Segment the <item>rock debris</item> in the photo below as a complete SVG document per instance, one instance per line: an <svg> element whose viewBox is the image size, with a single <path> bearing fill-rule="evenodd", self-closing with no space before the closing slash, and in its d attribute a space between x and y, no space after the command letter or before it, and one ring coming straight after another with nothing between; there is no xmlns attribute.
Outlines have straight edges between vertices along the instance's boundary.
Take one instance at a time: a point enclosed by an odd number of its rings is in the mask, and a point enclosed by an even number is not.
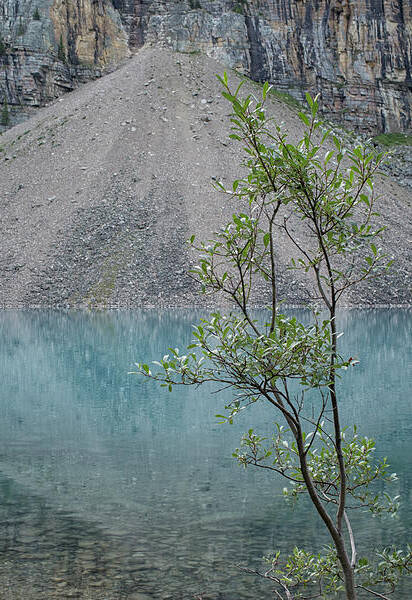
<svg viewBox="0 0 412 600"><path fill-rule="evenodd" d="M164 49L146 47L120 69L98 80L86 84L5 133L0 140L4 151L0 156L0 307L87 307L212 306L222 304L223 298L202 296L188 271L196 260L185 242L193 234L205 241L239 209L212 188L212 178L220 179L228 185L242 174L240 148L229 139L229 105L221 96L215 73L223 73L223 67L211 59L199 55L176 54ZM409 304L411 298L409 273L411 197L408 191L388 179L378 182L381 197L379 209L388 228L384 241L386 253L395 257L395 266L387 276L365 286L347 298L347 305ZM279 292L288 304L306 305L309 291L297 274L287 270L292 248L280 238L279 261ZM278 122L283 122L294 139L301 130L295 111L278 100L272 99L270 108ZM264 305L268 297L264 288L257 288L256 305ZM256 85L249 89L256 94Z"/></svg>

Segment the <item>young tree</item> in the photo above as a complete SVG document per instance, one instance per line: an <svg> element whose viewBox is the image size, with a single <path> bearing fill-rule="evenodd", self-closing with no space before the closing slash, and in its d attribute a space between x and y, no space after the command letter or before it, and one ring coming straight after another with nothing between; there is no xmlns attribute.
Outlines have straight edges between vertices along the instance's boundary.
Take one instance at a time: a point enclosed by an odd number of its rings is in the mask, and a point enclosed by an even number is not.
<svg viewBox="0 0 412 600"><path fill-rule="evenodd" d="M59 39L58 52L58 59L65 64L67 61L66 53L64 44L63 39L63 35L61 34Z"/></svg>
<svg viewBox="0 0 412 600"><path fill-rule="evenodd" d="M22 20L22 18L20 15L19 19L19 23L17 31L17 36L22 36L24 35L26 31L26 27Z"/></svg>
<svg viewBox="0 0 412 600"><path fill-rule="evenodd" d="M7 98L5 97L1 114L1 125L6 126L10 125L10 115L7 100Z"/></svg>
<svg viewBox="0 0 412 600"><path fill-rule="evenodd" d="M6 55L6 48L5 44L1 35L0 36L0 57Z"/></svg>
<svg viewBox="0 0 412 600"><path fill-rule="evenodd" d="M200 254L200 264L191 271L205 292L218 292L229 298L239 309L227 315L217 312L194 328L194 341L183 356L174 348L157 365L158 371L153 373L147 364L138 364L138 372L159 381L170 390L176 385L197 385L213 381L235 392L221 419L231 422L240 411L260 400L265 400L281 418L270 441L250 429L234 455L244 467L251 465L271 470L285 477L289 486L284 491L285 496L294 498L307 493L330 536L331 544L320 555L296 548L284 559L277 553L269 559L269 570L258 574L274 582L276 598L288 600L313 597L329 597L344 589L347 600L356 600L358 589L385 600L403 573L410 570L411 550L385 549L374 559L357 556L356 539L349 516L353 509L368 509L374 514L397 512L397 499L373 489L374 480L394 481L397 475L389 473L386 460L374 460L375 443L354 431L350 436L341 423L337 379L356 361L340 356L338 349L337 309L343 294L359 283L375 277L390 265L377 244L383 228L375 224L373 177L385 157L360 146L345 151L338 138L322 128L317 118L318 101L308 95L309 113L300 112L304 135L297 144L290 143L285 132L266 116L265 105L270 86L264 84L262 101L240 95L241 85L232 92L225 74L221 80L224 96L232 105L232 137L245 148L247 176L234 182L229 191L219 182L217 188L238 200L241 210L209 243L196 244L194 237L189 241ZM280 312L277 284L278 258L277 242L280 232L287 236L296 251L290 268L300 270L314 282L316 293L313 299L327 311L328 317L322 320L316 312L308 325ZM251 311L254 289L263 280L268 290L269 300L264 321L255 319ZM303 227L303 235L296 236L296 222Z"/></svg>

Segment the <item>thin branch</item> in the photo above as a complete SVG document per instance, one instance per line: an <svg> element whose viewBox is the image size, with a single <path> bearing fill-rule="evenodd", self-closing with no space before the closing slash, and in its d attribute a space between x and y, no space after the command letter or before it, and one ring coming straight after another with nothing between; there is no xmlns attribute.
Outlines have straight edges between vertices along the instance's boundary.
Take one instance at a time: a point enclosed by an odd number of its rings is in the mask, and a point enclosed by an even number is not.
<svg viewBox="0 0 412 600"><path fill-rule="evenodd" d="M349 518L348 517L346 511L344 511L344 516L345 522L347 527L350 540L351 548L352 552L351 561L351 565L352 569L354 569L356 564L357 555L354 536L353 533Z"/></svg>
<svg viewBox="0 0 412 600"><path fill-rule="evenodd" d="M383 600L391 600L391 599L384 595L380 593L370 589L363 585L358 585L355 587L362 589L375 596Z"/></svg>
<svg viewBox="0 0 412 600"><path fill-rule="evenodd" d="M270 330L269 335L272 334L275 328L276 318L276 299L277 294L276 283L276 274L275 255L273 239L273 226L274 220L281 204L279 200L277 205L273 212L272 216L269 222L269 235L270 255L271 269L272 305L272 310Z"/></svg>
<svg viewBox="0 0 412 600"><path fill-rule="evenodd" d="M239 565L235 565L242 571L251 574L260 576L261 577L273 581L283 588L284 592L286 595L287 600L294 600L289 590L285 584L279 578L275 576L270 574L273 569L269 569L266 573L261 573L260 571L251 569L246 567L243 567ZM278 596L282 600L282 598L279 593L275 591Z"/></svg>

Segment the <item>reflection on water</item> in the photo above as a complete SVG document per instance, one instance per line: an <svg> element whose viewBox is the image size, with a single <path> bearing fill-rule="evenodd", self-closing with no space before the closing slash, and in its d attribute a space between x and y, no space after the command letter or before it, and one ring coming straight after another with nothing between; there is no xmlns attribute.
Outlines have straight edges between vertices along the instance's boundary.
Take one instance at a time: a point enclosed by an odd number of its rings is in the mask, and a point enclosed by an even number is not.
<svg viewBox="0 0 412 600"><path fill-rule="evenodd" d="M319 523L305 503L292 513L281 498L282 481L255 470L242 471L230 458L243 432L251 426L267 432L275 417L264 405L255 406L232 426L217 425L214 415L222 410L224 399L205 389L186 389L170 394L127 373L137 359L159 358L170 345L182 347L191 340L191 323L199 318L197 313L143 311L98 313L30 311L0 312L0 378L3 387L0 408L0 597L7 599L79 598L182 599L203 595L204 599L236 600L272 597L266 583L241 574L233 564L252 564L273 548L289 548L289 539L318 548L325 542ZM389 544L395 539L404 544L412 518L411 499L411 429L409 396L411 378L410 315L407 311L351 311L341 315L343 350L362 359L359 367L350 371L340 386L344 387L343 419L378 439L379 452L390 457L393 469L402 476L392 492L402 494L403 504L400 519L388 523L357 518L364 548ZM407 599L406 589L397 598Z"/></svg>

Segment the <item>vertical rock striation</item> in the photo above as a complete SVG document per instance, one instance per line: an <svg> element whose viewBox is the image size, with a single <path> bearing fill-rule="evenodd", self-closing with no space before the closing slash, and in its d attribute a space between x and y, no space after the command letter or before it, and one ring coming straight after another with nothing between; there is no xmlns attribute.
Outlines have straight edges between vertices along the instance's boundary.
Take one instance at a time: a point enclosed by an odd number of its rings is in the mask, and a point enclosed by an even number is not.
<svg viewBox="0 0 412 600"><path fill-rule="evenodd" d="M411 128L411 108L412 82L411 76L412 0L4 0L0 15L0 33L3 39L3 53L0 45L0 101L6 93L9 104L39 105L59 94L61 90L73 87L77 81L94 76L103 68L121 62L130 50L134 51L145 44L160 44L181 52L203 52L229 66L238 69L258 81L268 80L297 99L302 99L305 91L320 93L326 114L335 117L351 128L363 131L406 131ZM67 63L58 60L57 54L60 38L67 53ZM33 18L36 8L41 16L40 21Z"/></svg>
<svg viewBox="0 0 412 600"><path fill-rule="evenodd" d="M179 51L189 52L200 50L234 68L239 69L258 81L269 80L278 88L288 92L298 99L302 99L306 90L321 94L325 112L336 117L352 128L370 131L405 131L411 127L411 105L412 91L411 64L412 0L220 0L193 0L189 2L136 0L131 9L138 7L138 17L131 18L126 4L120 7L126 28L130 27L130 39L134 39L134 30L139 29L139 42L163 43Z"/></svg>
<svg viewBox="0 0 412 600"><path fill-rule="evenodd" d="M99 76L104 68L117 65L129 54L127 38L119 16L109 0L4 0L0 7L0 102L6 98L9 106L13 109L11 122L21 120L31 107L39 107L75 87L77 83Z"/></svg>

